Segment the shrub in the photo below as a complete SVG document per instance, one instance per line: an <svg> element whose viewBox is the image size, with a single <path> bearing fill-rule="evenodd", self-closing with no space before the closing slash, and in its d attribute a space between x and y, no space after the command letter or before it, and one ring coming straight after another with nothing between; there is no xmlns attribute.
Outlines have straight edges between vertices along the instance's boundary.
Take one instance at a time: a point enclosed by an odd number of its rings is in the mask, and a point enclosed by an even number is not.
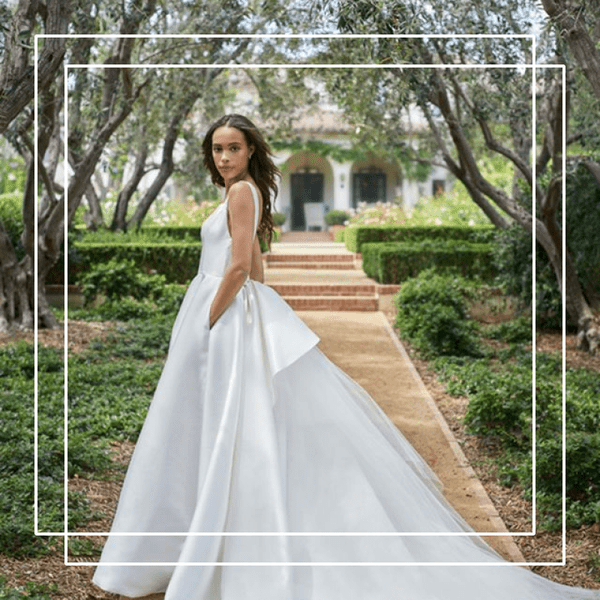
<svg viewBox="0 0 600 600"><path fill-rule="evenodd" d="M33 436L34 419L32 398L33 392L34 362L34 345L20 342L0 349L0 409L4 417L0 422L0 473L3 483L0 492L0 553L11 556L38 556L51 551L54 541L34 536L32 505L34 501ZM47 531L61 531L64 523L63 497L64 454L63 421L63 370L60 352L40 346L38 352L38 447L39 519L41 529ZM109 463L103 449L86 439L71 439L69 447L69 469L71 473L90 465L106 467ZM69 492L69 527L73 529L91 518L89 504L82 493ZM84 409L89 413L89 405Z"/></svg>
<svg viewBox="0 0 600 600"><path fill-rule="evenodd" d="M364 225L391 225L395 226L402 225L406 225L406 215L402 206L397 202L383 202L379 201L374 203L359 202L357 207L348 209L349 217L349 221L348 225L352 228Z"/></svg>
<svg viewBox="0 0 600 600"><path fill-rule="evenodd" d="M23 230L22 209L22 203L23 201L21 192L16 191L14 192L0 194L0 221L3 225L8 235L12 245L15 250L18 260L24 256L24 250L21 241L21 235Z"/></svg>
<svg viewBox="0 0 600 600"><path fill-rule="evenodd" d="M531 379L519 377L510 369L501 373L490 373L489 365L485 376L487 380L493 380L493 385L486 384L484 380L478 390L470 395L465 420L471 433L498 436L508 446L514 446L523 447L530 439L531 413Z"/></svg>
<svg viewBox="0 0 600 600"><path fill-rule="evenodd" d="M169 283L187 283L197 274L201 245L199 241L192 242L172 240L131 243L124 239L120 240L116 239L111 243L88 243L84 241L75 241L72 245L74 253L69 259L69 270L71 280L77 280L84 273L93 269L95 265L107 262L113 259L117 261L133 261L136 266L137 270L149 273L157 273L163 275Z"/></svg>
<svg viewBox="0 0 600 600"><path fill-rule="evenodd" d="M407 280L395 296L394 301L398 309L396 323L402 337L407 339L424 356L452 355L457 356L465 355L476 356L481 352L477 342L476 334L477 328L476 324L469 320L465 287L458 278L439 275L433 270L422 271L416 278Z"/></svg>
<svg viewBox="0 0 600 600"><path fill-rule="evenodd" d="M276 227L280 227L285 223L286 219L286 218L285 214L281 213L273 212L275 213L272 213L273 222Z"/></svg>
<svg viewBox="0 0 600 600"><path fill-rule="evenodd" d="M589 302L600 301L600 247L597 242L597 232L600 225L600 189L590 171L584 165L580 165L572 172L567 173L566 230L569 250L574 260L580 282ZM514 295L527 307L531 307L533 275L532 268L532 250L531 235L516 224L508 229L496 231L494 255L500 283L504 285L510 295ZM541 325L552 327L560 327L561 311L561 295L555 273L543 248L538 244L536 250L536 316ZM560 209L557 218L560 222L562 217Z"/></svg>
<svg viewBox="0 0 600 600"><path fill-rule="evenodd" d="M325 215L325 220L326 224L330 226L337 225L344 225L350 217L348 213L342 210L329 210Z"/></svg>
<svg viewBox="0 0 600 600"><path fill-rule="evenodd" d="M58 591L58 587L56 583L48 584L42 584L34 582L28 582L23 586L16 588L7 587L7 580L4 576L0 576L0 597L4 600L52 600L54 594Z"/></svg>
<svg viewBox="0 0 600 600"><path fill-rule="evenodd" d="M531 454L532 432L532 372L531 353L523 348L511 361L502 360L501 356L475 360L466 358L440 357L433 362L434 369L450 394L468 396L469 401L465 420L469 432L497 439L505 452L497 457L501 482L505 485L519 484L529 498L532 492L532 458ZM566 475L567 523L570 528L597 522L600 512L600 415L597 398L600 391L600 381L595 372L584 369L568 370L566 374L567 399L566 408L567 437L566 442L567 471ZM538 508L542 519L541 528L556 529L561 526L561 499L562 419L561 359L558 355L537 354L536 400L536 439Z"/></svg>
<svg viewBox="0 0 600 600"><path fill-rule="evenodd" d="M126 232L109 230L103 228L93 231L86 229L85 225L75 227L69 234L69 241L80 242L87 244L105 244L112 245L116 243L130 245L141 245L145 243L181 240L191 243L200 241L200 227L196 225L192 226L176 225L144 225L141 229L133 229Z"/></svg>
<svg viewBox="0 0 600 600"><path fill-rule="evenodd" d="M158 317L175 317L185 294L185 287L178 284L167 284L155 290L150 294L149 298L140 300L130 297L108 300L96 307L89 307L83 311L70 311L70 317L85 320L98 320L123 321L149 320Z"/></svg>
<svg viewBox="0 0 600 600"><path fill-rule="evenodd" d="M495 228L488 226L473 227L467 226L400 226L389 225L365 226L347 227L345 238L346 248L352 252L362 252L362 244L369 242L416 242L426 240L462 240L475 243L484 243L492 241Z"/></svg>
<svg viewBox="0 0 600 600"><path fill-rule="evenodd" d="M600 226L600 187L589 169L580 163L575 171L567 174L567 195L566 232L569 248L578 270L578 274L584 290L589 301L596 301L600 304L600 248L597 237Z"/></svg>
<svg viewBox="0 0 600 600"><path fill-rule="evenodd" d="M95 340L90 343L88 354L93 358L124 358L147 359L161 358L167 354L175 315L166 316L153 314L149 319L131 321L120 325L115 331L108 334L102 339Z"/></svg>
<svg viewBox="0 0 600 600"><path fill-rule="evenodd" d="M530 317L518 317L512 320L488 327L485 332L486 336L492 339L499 340L506 343L524 343L531 342L532 338L532 321Z"/></svg>
<svg viewBox="0 0 600 600"><path fill-rule="evenodd" d="M345 239L345 236L346 228L342 228L337 230L334 235L334 241L337 243L344 243Z"/></svg>
<svg viewBox="0 0 600 600"><path fill-rule="evenodd" d="M398 284L410 277L416 277L420 271L430 268L451 269L465 277L491 280L496 273L492 263L491 248L490 244L478 244L465 241L451 240L425 240L417 242L375 243L366 243L362 245L363 268L366 274L381 283L387 283Z"/></svg>
<svg viewBox="0 0 600 600"><path fill-rule="evenodd" d="M165 278L161 275L147 275L139 271L133 260L120 261L115 258L105 263L97 264L81 277L80 281L85 301L87 305L101 294L105 296L110 302L130 296L138 300L150 297L159 296L162 288L165 284Z"/></svg>

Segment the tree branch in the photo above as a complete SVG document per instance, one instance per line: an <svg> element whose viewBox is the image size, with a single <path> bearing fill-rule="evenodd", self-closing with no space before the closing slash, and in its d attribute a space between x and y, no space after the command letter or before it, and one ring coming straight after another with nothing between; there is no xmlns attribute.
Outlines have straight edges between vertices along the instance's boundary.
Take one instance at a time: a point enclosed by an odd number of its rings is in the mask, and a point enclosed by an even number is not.
<svg viewBox="0 0 600 600"><path fill-rule="evenodd" d="M456 75L450 75L455 84L455 88L471 111L481 130L487 147L491 150L500 154L512 162L523 175L531 187L533 187L533 177L531 168L519 155L500 143L493 135L489 126L486 120L482 118L474 103L460 84L456 79Z"/></svg>
<svg viewBox="0 0 600 600"><path fill-rule="evenodd" d="M28 64L29 49L24 44L21 32L26 31L31 36L35 23L35 12L38 8L38 3L34 0L21 0L6 38L2 68L0 74L0 133L3 133L14 119L34 98L34 68ZM46 38L38 60L38 89L45 89L53 82L56 72L62 63L66 45L66 38ZM61 0L48 0L46 5L47 13L44 32L48 34L65 34L69 23L72 3Z"/></svg>
<svg viewBox="0 0 600 600"><path fill-rule="evenodd" d="M541 0L544 8L549 17L557 24L560 36L566 40L577 62L591 86L596 97L600 98L600 51L590 36L588 27L586 23L584 9L580 3L572 3L565 0ZM597 20L597 15L591 15L592 20Z"/></svg>

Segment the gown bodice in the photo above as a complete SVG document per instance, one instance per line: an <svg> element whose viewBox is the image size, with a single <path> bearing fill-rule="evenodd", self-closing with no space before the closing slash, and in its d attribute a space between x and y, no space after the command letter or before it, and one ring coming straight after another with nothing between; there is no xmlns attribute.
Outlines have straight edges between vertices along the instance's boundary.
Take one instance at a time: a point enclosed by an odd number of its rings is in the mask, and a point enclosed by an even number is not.
<svg viewBox="0 0 600 600"><path fill-rule="evenodd" d="M227 215L228 205L228 199L226 198L206 220L202 226L201 230L202 250L200 258L199 273L222 277L229 266L231 259L231 249L232 239L229 231ZM255 217L254 222L254 231L258 225L259 200L258 194L255 188L250 182L246 182L250 188L254 204Z"/></svg>

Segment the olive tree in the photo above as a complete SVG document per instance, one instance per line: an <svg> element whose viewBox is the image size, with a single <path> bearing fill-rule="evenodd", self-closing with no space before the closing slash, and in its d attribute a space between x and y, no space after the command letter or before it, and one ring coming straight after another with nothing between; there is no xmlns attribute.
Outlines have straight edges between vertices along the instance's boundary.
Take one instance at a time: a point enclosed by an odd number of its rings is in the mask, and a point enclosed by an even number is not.
<svg viewBox="0 0 600 600"><path fill-rule="evenodd" d="M362 70L326 73L330 90L364 132L380 139L407 140L405 117L408 107L418 107L426 120L438 155L451 173L464 185L473 200L497 227L503 228L515 223L531 234L535 231L537 241L545 251L561 287L563 278L563 254L566 262L566 310L578 327L581 346L595 353L600 344L600 328L582 289L573 259L562 243L562 232L557 216L561 201L562 177L562 92L559 78L548 69L541 69L537 84L538 156L531 162L531 74L529 70L500 68L506 64L527 64L532 60L529 39L460 39L449 36L445 38L419 37L401 40L381 39L359 44L335 39L323 54L333 61L343 56L346 62L373 62L387 64L437 65L438 68L377 70L376 74ZM533 21L541 18L534 6L497 0L485 6L475 3L456 5L451 11L446 4L433 1L426 12L410 1L376 2L372 0L336 4L339 30L346 33L416 34L439 33L529 33ZM496 185L483 175L480 164L486 154L507 161L515 173L514 185L508 189ZM486 64L499 66L485 69L456 69L457 64ZM532 192L535 192L537 206L532 206ZM546 55L554 61L555 57L546 49Z"/></svg>
<svg viewBox="0 0 600 600"><path fill-rule="evenodd" d="M171 4L163 0L136 0L118 5L102 0L64 2L60 0L22 0L12 9L0 6L9 26L0 33L2 53L0 108L0 131L26 159L28 176L23 196L23 258L18 258L10 238L0 222L0 330L34 327L34 304L38 305L40 327L59 326L45 298L45 278L60 256L65 228L69 227L83 198L88 199L90 227L104 223L97 197L102 193L96 175L113 151L115 136L128 129L136 144L127 150L135 165L133 176L122 184L111 225L114 230L138 225L174 170L173 152L184 123L202 100L202 108L214 106L214 98L223 95L217 84L222 68L196 72L182 70L163 71L143 66L158 63L234 63L244 51L251 51L249 40L234 40L226 35L254 33L273 23L279 27L297 21L304 8L295 13L279 2L251 5L242 1ZM38 61L38 153L34 155L32 99L34 95L33 34L96 33L100 31L117 34L111 38L48 38L41 40ZM68 155L64 164L62 139L65 108L63 104L63 60L91 67L69 70L69 108ZM141 197L129 221L126 210L143 174L153 170L153 180ZM226 33L221 39L157 38L153 34L189 33ZM57 177L60 165L70 170L67 190ZM147 164L152 150L161 153L159 165ZM39 168L40 189L34 190L34 169ZM38 271L34 273L34 247L38 248ZM34 221L38 221L38 238L34 239ZM34 299L34 283L36 276L39 293ZM148 34L145 38L126 37L131 34ZM35 206L36 191L40 199Z"/></svg>

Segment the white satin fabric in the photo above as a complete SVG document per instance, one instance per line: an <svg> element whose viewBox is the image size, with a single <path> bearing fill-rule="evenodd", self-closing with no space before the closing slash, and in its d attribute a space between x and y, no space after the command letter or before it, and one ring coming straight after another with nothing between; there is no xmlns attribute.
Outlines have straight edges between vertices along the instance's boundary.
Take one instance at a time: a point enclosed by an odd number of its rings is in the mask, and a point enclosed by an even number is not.
<svg viewBox="0 0 600 600"><path fill-rule="evenodd" d="M441 496L437 478L369 396L316 348L318 339L272 289L250 280L210 331L209 307L229 260L231 239L227 228L226 200L202 226L203 248L198 275L192 281L174 325L168 357L127 474L111 532L173 532L181 535L151 536L109 536L93 581L101 588L133 598L164 591L166 600L573 600L600 598L600 593L559 586L516 566L311 566L310 562L503 562L479 537L319 536L318 532L455 532L472 531ZM275 536L193 536L187 532L276 532ZM208 562L307 563L299 566L185 565ZM168 563L161 566L114 566L106 563ZM310 536L286 536L285 532L312 532ZM258 223L258 198L250 185L256 206L255 219Z"/></svg>

